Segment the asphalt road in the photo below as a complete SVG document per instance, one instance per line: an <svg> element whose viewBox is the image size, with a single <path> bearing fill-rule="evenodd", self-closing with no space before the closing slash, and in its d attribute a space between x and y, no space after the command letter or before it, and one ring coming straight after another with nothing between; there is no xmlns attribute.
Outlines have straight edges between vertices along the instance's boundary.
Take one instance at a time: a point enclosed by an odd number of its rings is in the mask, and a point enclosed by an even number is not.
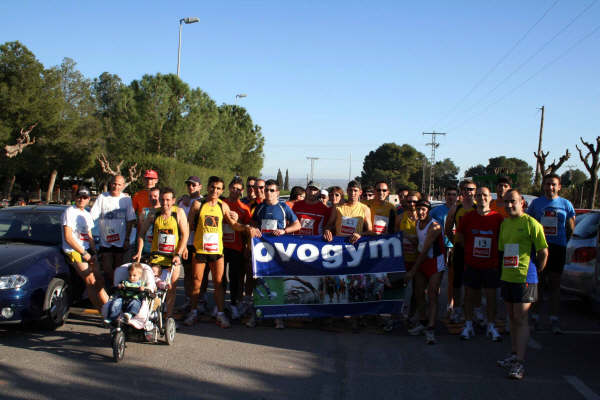
<svg viewBox="0 0 600 400"><path fill-rule="evenodd" d="M54 332L45 332L22 328L0 329L0 398L5 399L166 399L215 399L232 398L255 399L510 399L600 399L600 325L597 318L580 300L563 300L563 321L568 329L564 335L552 335L547 329L533 334L528 350L525 379L521 382L507 379L503 370L495 365L496 360L506 355L509 349L508 337L501 343L493 343L480 334L469 342L460 341L457 335L450 335L441 322L437 330L438 345L426 345L422 336L412 337L401 327L390 333L384 333L374 320L358 334L353 334L347 321L337 321L335 331L322 331L313 323L299 323L277 331L268 322L252 330L236 322L231 329L223 330L208 318L192 327L183 327L177 332L174 345L128 342L124 360L117 364L113 362L108 330L97 316L84 313L82 309L75 309L66 325Z"/></svg>

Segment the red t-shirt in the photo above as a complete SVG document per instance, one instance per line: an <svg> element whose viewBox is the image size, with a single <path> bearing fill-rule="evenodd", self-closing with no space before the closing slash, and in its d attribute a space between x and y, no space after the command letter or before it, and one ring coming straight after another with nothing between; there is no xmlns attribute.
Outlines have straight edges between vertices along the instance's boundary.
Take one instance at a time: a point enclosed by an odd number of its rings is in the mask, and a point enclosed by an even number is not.
<svg viewBox="0 0 600 400"><path fill-rule="evenodd" d="M498 255L498 241L500 226L504 218L499 213L492 211L485 215L480 215L475 209L466 214L460 219L457 232L463 234L465 247L464 250L465 264L475 268L483 269L498 268L499 264Z"/></svg>
<svg viewBox="0 0 600 400"><path fill-rule="evenodd" d="M322 235L324 227L330 216L332 209L328 207L321 202L320 201L314 204L307 203L305 199L300 201L294 202L292 209L300 221L301 229L295 233L301 235Z"/></svg>
<svg viewBox="0 0 600 400"><path fill-rule="evenodd" d="M242 252L243 247L243 236L242 232L234 231L233 229L229 224L223 223L223 247ZM239 199L235 202L225 198L223 201L228 204L231 210L237 213L239 217L237 222L243 224L248 224L251 219L251 215L250 208Z"/></svg>
<svg viewBox="0 0 600 400"><path fill-rule="evenodd" d="M150 208L151 204L149 198L149 190L144 189L135 193L132 198L132 205L137 215L145 208Z"/></svg>

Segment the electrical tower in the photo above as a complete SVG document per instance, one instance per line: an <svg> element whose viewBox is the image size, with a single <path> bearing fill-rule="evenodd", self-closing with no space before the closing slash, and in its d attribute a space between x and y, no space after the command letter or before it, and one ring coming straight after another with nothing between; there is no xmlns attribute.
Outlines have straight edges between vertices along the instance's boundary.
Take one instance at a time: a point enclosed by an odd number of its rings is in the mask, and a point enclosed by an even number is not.
<svg viewBox="0 0 600 400"><path fill-rule="evenodd" d="M309 182L314 181L314 165L315 161L321 159L318 157L305 157L309 160L310 160L311 165Z"/></svg>
<svg viewBox="0 0 600 400"><path fill-rule="evenodd" d="M446 133L442 133L433 131L434 132L423 132L423 135L431 135L431 142L426 145L431 146L430 171L428 194L428 198L432 198L434 187L434 175L435 157L435 153L436 149L440 144L436 140L437 135L446 135Z"/></svg>

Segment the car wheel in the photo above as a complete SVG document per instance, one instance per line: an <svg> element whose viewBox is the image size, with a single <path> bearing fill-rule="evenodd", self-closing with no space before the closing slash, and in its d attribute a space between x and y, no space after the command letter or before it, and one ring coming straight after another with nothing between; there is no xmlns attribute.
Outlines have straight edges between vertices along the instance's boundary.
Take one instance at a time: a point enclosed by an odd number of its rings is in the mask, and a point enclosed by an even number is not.
<svg viewBox="0 0 600 400"><path fill-rule="evenodd" d="M68 317L70 301L69 300L68 285L63 279L57 278L53 278L50 282L46 291L43 307L44 317L45 319L43 323L45 328L53 330L63 325Z"/></svg>

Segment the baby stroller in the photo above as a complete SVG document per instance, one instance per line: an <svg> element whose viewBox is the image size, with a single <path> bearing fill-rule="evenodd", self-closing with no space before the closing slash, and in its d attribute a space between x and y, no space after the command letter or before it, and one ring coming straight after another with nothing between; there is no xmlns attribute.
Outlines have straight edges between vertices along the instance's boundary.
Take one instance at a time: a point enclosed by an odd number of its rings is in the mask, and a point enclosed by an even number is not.
<svg viewBox="0 0 600 400"><path fill-rule="evenodd" d="M136 336L143 337L147 342L157 343L160 335L168 345L173 344L175 335L176 327L174 319L170 317L165 322L162 317L166 310L166 299L167 289L161 289L157 287L152 269L147 264L142 264L144 271L141 279L145 282L145 289L141 296L142 304L138 313L126 322L121 316L110 323L110 330L114 361L119 363L124 357L126 339ZM128 278L128 270L130 262L117 268L114 273L114 287ZM102 308L101 312L105 319L109 312L109 301ZM160 277L166 282L170 282L171 275L170 271L163 271L165 276ZM111 300L118 295L111 296Z"/></svg>

